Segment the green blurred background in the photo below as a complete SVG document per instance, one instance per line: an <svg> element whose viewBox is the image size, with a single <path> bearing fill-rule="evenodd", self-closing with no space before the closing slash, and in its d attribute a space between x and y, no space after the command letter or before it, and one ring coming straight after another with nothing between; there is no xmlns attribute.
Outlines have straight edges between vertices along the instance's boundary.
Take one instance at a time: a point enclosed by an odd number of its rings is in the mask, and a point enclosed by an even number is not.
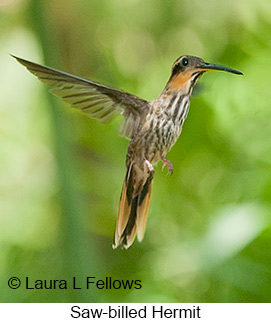
<svg viewBox="0 0 271 323"><path fill-rule="evenodd" d="M0 301L5 302L271 302L271 102L270 79L271 53L271 2L267 0L214 1L174 0L111 0L0 0L0 229ZM153 99L161 92L168 78L173 61L184 53L199 56L210 62L222 64L244 71L244 77L219 72L206 74L200 81L201 87L194 98L181 137L168 156L175 168L173 176L160 172L161 163L157 165L146 236L142 243L137 242L128 250L113 250L111 246L122 183L125 175L125 158L128 141L118 136L120 118L106 126L73 110L49 93L48 89L7 54L9 53L122 89L147 99ZM7 280L13 276L32 279L71 279L74 275L82 283L87 275L99 278L142 280L142 290L42 290L8 289Z"/></svg>

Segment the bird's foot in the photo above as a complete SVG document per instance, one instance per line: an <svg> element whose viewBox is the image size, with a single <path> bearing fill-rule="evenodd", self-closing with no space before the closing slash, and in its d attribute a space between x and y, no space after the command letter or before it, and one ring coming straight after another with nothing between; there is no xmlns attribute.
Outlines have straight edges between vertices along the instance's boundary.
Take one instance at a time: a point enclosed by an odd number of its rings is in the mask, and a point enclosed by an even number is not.
<svg viewBox="0 0 271 323"><path fill-rule="evenodd" d="M148 169L153 175L154 173L154 168L152 164L146 159L144 162Z"/></svg>
<svg viewBox="0 0 271 323"><path fill-rule="evenodd" d="M164 168L167 164L168 170L171 176L173 173L173 164L170 162L171 161L165 158L162 158L163 163L162 168L162 172Z"/></svg>

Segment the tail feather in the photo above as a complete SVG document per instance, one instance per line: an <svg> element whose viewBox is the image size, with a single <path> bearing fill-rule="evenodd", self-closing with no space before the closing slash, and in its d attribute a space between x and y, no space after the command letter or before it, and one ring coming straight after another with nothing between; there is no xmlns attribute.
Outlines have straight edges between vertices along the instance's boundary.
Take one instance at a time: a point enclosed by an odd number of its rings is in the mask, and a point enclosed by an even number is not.
<svg viewBox="0 0 271 323"><path fill-rule="evenodd" d="M135 196L133 196L134 191L133 186L133 172L130 168L127 172L126 178L124 182L121 196L120 200L115 232L113 248L117 248L119 246L126 248L126 249L130 247L134 240L137 234L139 242L143 239L147 221L151 193L152 187L152 181L153 177L151 173L141 191Z"/></svg>
<svg viewBox="0 0 271 323"><path fill-rule="evenodd" d="M143 189L140 195L137 211L136 225L137 229L137 237L140 242L143 240L147 222L148 213L152 188L152 175L147 181L145 184Z"/></svg>
<svg viewBox="0 0 271 323"><path fill-rule="evenodd" d="M126 183L124 182L123 186L120 200L119 205L119 207L117 219L115 232L115 236L114 240L115 240L114 244L117 248L117 242L120 241L121 236L127 224L129 217L130 211L130 207L128 201L126 197L127 191Z"/></svg>

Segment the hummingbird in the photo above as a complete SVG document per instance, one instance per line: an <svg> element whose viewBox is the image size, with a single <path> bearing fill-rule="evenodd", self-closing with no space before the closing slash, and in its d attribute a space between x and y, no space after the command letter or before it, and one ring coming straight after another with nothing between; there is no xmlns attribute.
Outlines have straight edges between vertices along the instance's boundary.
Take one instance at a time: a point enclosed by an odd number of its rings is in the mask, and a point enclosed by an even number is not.
<svg viewBox="0 0 271 323"><path fill-rule="evenodd" d="M209 63L198 57L187 55L179 57L173 64L169 79L160 95L155 99L148 101L126 92L52 68L41 65L12 55L15 59L46 84L52 87L50 91L61 98L75 108L93 118L105 123L109 122L119 115L123 117L118 133L130 140L126 157L126 173L121 194L113 242L113 248L121 247L126 249L131 246L136 236L138 241L142 241L145 232L150 202L154 173L154 166L160 159L163 163L162 170L166 165L170 173L173 174L173 166L166 156L180 135L189 110L191 95L195 85L201 76L207 71L222 71L242 75L240 71L220 65Z"/></svg>

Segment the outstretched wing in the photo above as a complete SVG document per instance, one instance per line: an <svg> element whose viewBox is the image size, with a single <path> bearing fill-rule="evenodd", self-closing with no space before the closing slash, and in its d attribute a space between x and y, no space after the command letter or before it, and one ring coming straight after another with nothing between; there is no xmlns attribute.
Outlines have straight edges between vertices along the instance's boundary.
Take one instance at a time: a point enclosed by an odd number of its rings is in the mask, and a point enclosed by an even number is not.
<svg viewBox="0 0 271 323"><path fill-rule="evenodd" d="M52 87L51 92L62 98L65 102L69 103L73 107L104 123L110 122L112 120L118 115L122 114L124 118L120 128L120 135L130 138L138 125L140 120L140 116L145 115L149 106L148 102L129 93L106 86L99 83L84 79L77 76L38 64L22 59L12 55L17 61L23 65L43 82Z"/></svg>

